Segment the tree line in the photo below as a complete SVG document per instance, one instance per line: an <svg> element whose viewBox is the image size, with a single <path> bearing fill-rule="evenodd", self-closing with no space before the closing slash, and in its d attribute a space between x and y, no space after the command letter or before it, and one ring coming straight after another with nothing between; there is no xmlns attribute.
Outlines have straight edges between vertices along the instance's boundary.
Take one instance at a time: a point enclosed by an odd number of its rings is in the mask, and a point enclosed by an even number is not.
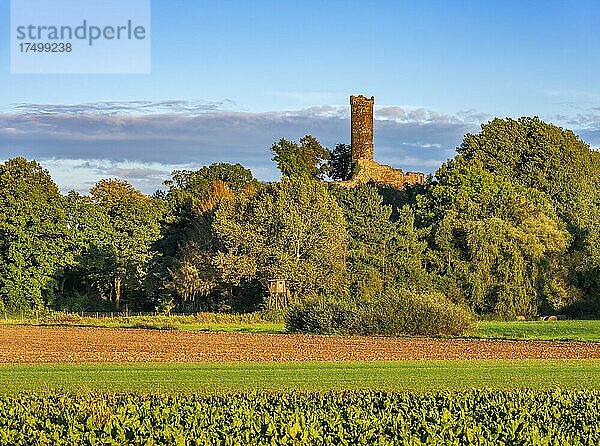
<svg viewBox="0 0 600 446"><path fill-rule="evenodd" d="M371 183L348 190L326 179L347 180L353 173L349 145L340 144L330 151L309 135L297 142L281 139L270 148L282 176L279 182L261 183L241 164L218 163L195 170L174 171L163 189L148 197L123 180L107 179L97 182L85 196L74 191L63 196L50 176L37 162L15 157L0 165L0 312L29 312L46 308L90 311L116 309L172 311L252 311L264 307L269 278L287 279L299 326L391 324L397 308L422 308L419 318L463 313L506 318L562 313L597 315L600 305L600 155L572 132L534 118L496 119L482 125L479 132L465 136L454 158L445 162L427 182L399 191Z"/></svg>

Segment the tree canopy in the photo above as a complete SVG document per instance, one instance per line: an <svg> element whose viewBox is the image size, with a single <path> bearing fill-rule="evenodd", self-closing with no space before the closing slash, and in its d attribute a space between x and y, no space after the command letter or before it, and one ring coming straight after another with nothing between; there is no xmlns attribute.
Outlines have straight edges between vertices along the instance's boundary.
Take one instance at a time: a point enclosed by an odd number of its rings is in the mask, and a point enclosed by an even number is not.
<svg viewBox="0 0 600 446"><path fill-rule="evenodd" d="M600 153L592 150L571 131L544 122L537 118L524 117L517 120L509 119L495 119L483 125L480 133L466 135L458 151L459 157L466 163L479 163L484 169L516 183L542 192L547 195L558 216L565 224L572 237L567 256L571 281L583 292L584 297L593 307L600 308Z"/></svg>
<svg viewBox="0 0 600 446"><path fill-rule="evenodd" d="M48 172L35 161L28 161L23 158L14 158L0 165L0 310L3 307L12 312L33 309L40 309L52 302L62 270L74 260L70 249L71 229L67 224L67 218L63 198Z"/></svg>
<svg viewBox="0 0 600 446"><path fill-rule="evenodd" d="M282 139L272 145L271 150L273 156L272 160L276 163L283 176L288 177L301 177L319 180L323 178L328 173L330 168L327 162L330 157L330 152L318 142L312 135L307 135L300 139L299 144L293 141Z"/></svg>
<svg viewBox="0 0 600 446"><path fill-rule="evenodd" d="M550 203L544 195L489 172L476 165L450 162L437 173L437 183L430 186L425 194L419 196L416 214L421 226L426 227L430 249L427 260L429 268L438 277L439 285L457 302L465 302L475 311L481 314L491 313L509 316L523 315L527 316L536 315L538 311L562 309L574 295L568 293L561 264L571 237L554 212Z"/></svg>

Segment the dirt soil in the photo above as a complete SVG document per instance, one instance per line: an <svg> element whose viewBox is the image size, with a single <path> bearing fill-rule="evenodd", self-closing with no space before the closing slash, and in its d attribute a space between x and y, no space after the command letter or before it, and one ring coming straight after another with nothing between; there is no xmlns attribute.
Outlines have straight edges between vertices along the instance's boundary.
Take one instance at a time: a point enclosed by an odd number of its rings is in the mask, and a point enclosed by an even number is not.
<svg viewBox="0 0 600 446"><path fill-rule="evenodd" d="M304 335L265 335L234 333L167 331L153 330L61 327L0 326L0 363L68 363L91 362L154 362L255 361L328 361L452 359L600 359L600 343L447 339L322 336Z"/></svg>

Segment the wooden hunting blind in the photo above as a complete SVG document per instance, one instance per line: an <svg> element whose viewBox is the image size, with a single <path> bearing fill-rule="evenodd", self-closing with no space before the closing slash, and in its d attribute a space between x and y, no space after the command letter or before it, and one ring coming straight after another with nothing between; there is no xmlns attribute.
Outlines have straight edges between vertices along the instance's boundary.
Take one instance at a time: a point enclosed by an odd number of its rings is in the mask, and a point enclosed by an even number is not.
<svg viewBox="0 0 600 446"><path fill-rule="evenodd" d="M269 279L268 284L269 297L268 306L270 308L280 309L286 307L289 303L290 291L286 280L281 278L274 279Z"/></svg>

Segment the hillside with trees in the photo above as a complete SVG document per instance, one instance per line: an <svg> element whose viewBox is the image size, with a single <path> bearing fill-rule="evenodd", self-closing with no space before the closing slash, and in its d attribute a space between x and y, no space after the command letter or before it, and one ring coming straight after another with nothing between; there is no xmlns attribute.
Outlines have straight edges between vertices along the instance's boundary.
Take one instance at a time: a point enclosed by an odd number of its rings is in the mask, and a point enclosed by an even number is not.
<svg viewBox="0 0 600 446"><path fill-rule="evenodd" d="M491 120L478 133L465 135L454 159L446 161L425 185L408 186L400 191L368 183L348 190L324 179L347 180L352 174L349 146L340 143L331 152L309 134L297 142L280 139L270 149L283 178L275 183L260 183L240 164L217 163L192 171L175 171L165 183L166 189L149 197L118 178L101 180L85 195L72 192L63 196L49 174L36 162L17 157L0 164L0 313L28 313L50 309L74 311L128 310L249 312L266 307L269 279L284 278L289 288L288 326L293 330L319 332L453 334L462 331L472 317L515 318L546 314L597 315L600 309L600 156L572 132L533 118Z"/></svg>

